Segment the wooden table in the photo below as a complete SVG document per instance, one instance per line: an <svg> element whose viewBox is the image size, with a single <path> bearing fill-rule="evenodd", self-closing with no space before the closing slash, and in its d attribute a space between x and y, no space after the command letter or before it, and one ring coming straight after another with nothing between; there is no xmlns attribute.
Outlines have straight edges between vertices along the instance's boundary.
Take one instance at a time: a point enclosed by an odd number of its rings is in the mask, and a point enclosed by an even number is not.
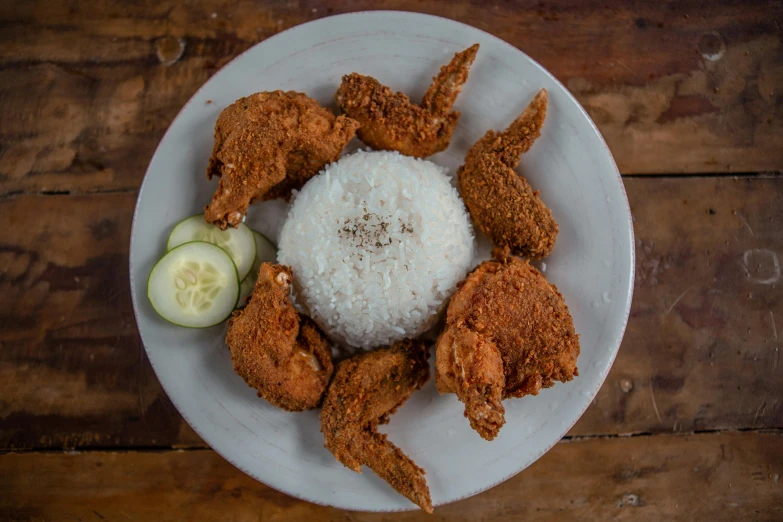
<svg viewBox="0 0 783 522"><path fill-rule="evenodd" d="M783 296L781 274L783 240L783 4L778 0L740 4L726 0L646 3L553 1L540 2L399 0L381 1L263 0L91 2L21 0L0 2L0 427L0 519L7 520L482 520L630 519L635 520L783 520ZM433 519L419 512L393 515L345 512L296 500L249 479L210 450L179 416L156 380L139 339L130 302L127 263L130 225L136 194L152 152L174 116L195 90L226 62L255 43L296 24L344 11L383 8L428 12L469 23L517 46L545 66L571 90L598 124L621 168L634 216L637 247L636 286L630 322L615 365L592 406L564 439L530 468L489 492L437 509Z"/></svg>

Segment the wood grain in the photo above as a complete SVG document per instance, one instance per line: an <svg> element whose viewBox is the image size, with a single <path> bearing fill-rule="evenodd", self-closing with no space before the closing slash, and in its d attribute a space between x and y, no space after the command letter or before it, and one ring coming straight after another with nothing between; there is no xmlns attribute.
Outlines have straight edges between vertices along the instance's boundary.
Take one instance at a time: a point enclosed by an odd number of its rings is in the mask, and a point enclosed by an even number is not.
<svg viewBox="0 0 783 522"><path fill-rule="evenodd" d="M612 369L595 402L571 433L600 433L608 426L614 426L621 432L637 432L772 427L783 427L783 399L781 395L783 330L783 298L780 259L783 254L783 205L783 177L763 178L632 179L625 182L632 211L636 238L636 275L633 305L623 344Z"/></svg>
<svg viewBox="0 0 783 522"><path fill-rule="evenodd" d="M783 304L779 256L783 254L783 206L783 177L754 177L750 178L626 179L626 186L634 214L637 242L636 287L630 322L620 353L604 387L570 435L661 432L749 428L783 428L780 346L783 335ZM127 262L130 226L135 193L70 196L21 196L0 201L0 268L0 344L0 448L116 447L121 446L204 446L172 406L150 369L137 334L130 303Z"/></svg>
<svg viewBox="0 0 783 522"><path fill-rule="evenodd" d="M297 500L254 481L210 450L161 452L8 454L0 456L0 518L16 521L106 521L217 520L250 521L261 520L314 521L455 521L495 520L500 521L620 520L647 521L672 520L779 520L783 515L780 475L783 471L783 434L726 433L678 436L643 437L599 439L561 443L519 475L481 495L436 508L434 516L416 512L394 514L347 512ZM428 476L437 474L437 470L428 470Z"/></svg>
<svg viewBox="0 0 783 522"><path fill-rule="evenodd" d="M169 402L150 368L138 335L131 305L128 270L128 245L135 193L94 196L28 196L0 201L0 224L5 231L0 242L0 294L4 296L0 309L0 446L47 447L177 444L199 441Z"/></svg>
<svg viewBox="0 0 783 522"><path fill-rule="evenodd" d="M66 0L15 0L0 4L0 194L48 191L82 192L136 189L154 149L173 117L195 90L223 64L252 45L284 29L316 18L350 11L381 8L420 11L467 22L509 42L546 66L575 94L601 128L623 173L745 172L783 170L783 150L778 141L783 132L783 46L781 42L783 3L737 3L730 0L644 3L604 5L563 0L541 2L456 0L452 2L422 2L417 0L301 1L268 0L263 2L210 0L191 5L168 1L74 3ZM180 38L185 47L181 58L164 54Z"/></svg>

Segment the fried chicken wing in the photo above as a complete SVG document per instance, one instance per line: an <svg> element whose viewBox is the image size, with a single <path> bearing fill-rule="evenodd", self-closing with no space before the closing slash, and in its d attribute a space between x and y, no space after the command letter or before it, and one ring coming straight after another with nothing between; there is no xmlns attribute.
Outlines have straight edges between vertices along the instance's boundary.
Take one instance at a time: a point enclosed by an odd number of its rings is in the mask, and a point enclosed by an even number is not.
<svg viewBox="0 0 783 522"><path fill-rule="evenodd" d="M504 411L500 399L538 394L541 388L552 387L556 381L567 382L578 374L576 363L580 348L569 310L557 288L546 280L542 274L527 262L510 255L508 249L496 249L493 253L494 259L483 263L466 278L452 297L447 310L446 327L437 344L436 355L436 386L441 393L455 392L465 405L465 416L469 418L472 427L485 439L492 440L504 423Z"/></svg>
<svg viewBox="0 0 783 522"><path fill-rule="evenodd" d="M505 376L501 354L494 342L462 325L456 325L445 330L438 342L436 354L436 386L441 393L454 392L465 405L465 417L469 420L471 427L487 440L493 440L505 422L504 414L505 410L501 402L505 385Z"/></svg>
<svg viewBox="0 0 783 522"><path fill-rule="evenodd" d="M544 257L551 253L558 231L558 226L548 208L524 178L514 171L522 154L528 150L539 136L545 119L548 95L543 88L518 118L502 134L490 130L469 150L464 165L458 169L458 180L460 192L473 219L484 234L498 247L509 247L513 253L536 259Z"/></svg>
<svg viewBox="0 0 783 522"><path fill-rule="evenodd" d="M291 271L287 266L265 263L261 266L256 284L246 307L242 310L236 311L230 320L226 341L230 351L235 371L252 387L258 391L258 395L278 407L290 411L302 411L319 406L334 369L328 341L311 319L296 312L290 299Z"/></svg>
<svg viewBox="0 0 783 522"><path fill-rule="evenodd" d="M208 180L217 175L221 178L211 202L206 208L205 219L223 229L230 225L236 227L241 221L249 204L255 201L290 197L291 190L300 188L326 164L337 160L345 145L352 139L359 124L345 115L337 117L303 93L276 91L258 93L240 99L222 111L216 122L214 146L207 169Z"/></svg>
<svg viewBox="0 0 783 522"><path fill-rule="evenodd" d="M412 103L407 95L399 92L395 93L389 88L381 84L374 78L354 73L345 76L335 96L344 113L362 124L357 134L364 143L377 150L395 150L407 155L424 158L447 148L459 117L459 112L451 111L480 46L476 44L456 54L449 64L443 66L426 93L420 106Z"/></svg>
<svg viewBox="0 0 783 522"><path fill-rule="evenodd" d="M391 347L356 355L339 363L335 372L334 379L328 389L321 414L321 430L325 436L325 446L342 464L356 472L361 472L361 465L366 465L396 490L426 511L432 513L432 506L429 489L424 478L425 472L382 434L377 431L377 425L388 423L390 416L418 389L426 382L429 376L428 351L422 342L404 340Z"/></svg>

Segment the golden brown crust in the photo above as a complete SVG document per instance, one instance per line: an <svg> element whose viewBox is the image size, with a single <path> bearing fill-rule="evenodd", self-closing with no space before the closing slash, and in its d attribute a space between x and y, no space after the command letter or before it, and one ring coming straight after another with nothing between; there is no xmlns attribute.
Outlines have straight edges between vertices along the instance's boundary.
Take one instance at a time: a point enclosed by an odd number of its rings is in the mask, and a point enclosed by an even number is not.
<svg viewBox="0 0 783 522"><path fill-rule="evenodd" d="M464 51L457 53L449 64L443 66L425 95L420 106L412 103L407 95L399 92L395 93L389 88L381 84L374 78L354 73L345 76L335 96L343 111L362 125L356 133L364 143L377 150L395 150L407 155L424 158L447 148L459 117L459 113L450 111L468 76L469 69L480 47L476 44Z"/></svg>
<svg viewBox="0 0 783 522"><path fill-rule="evenodd" d="M455 393L465 405L464 415L481 437L487 440L493 440L505 422L504 415L505 411L501 402L505 386L505 378L502 358L498 349L492 341L460 325L445 329L438 341L436 353L436 370L435 381L439 393Z"/></svg>
<svg viewBox="0 0 783 522"><path fill-rule="evenodd" d="M422 342L405 340L397 343L392 347L359 354L339 363L332 382L325 397L321 414L321 430L325 436L325 447L343 464L354 471L361 472L361 466L365 464L400 493L429 513L433 512L429 489L424 478L425 472L382 434L377 432L377 425L388 423L390 415L427 381L429 374L428 358L430 353Z"/></svg>
<svg viewBox="0 0 783 522"><path fill-rule="evenodd" d="M466 413L475 429L485 438L493 433L477 415L481 412L503 412L495 402L501 389L503 398L537 395L541 388L552 387L556 381L567 382L578 374L576 363L580 348L569 310L557 288L546 280L543 275L526 261L510 255L507 249L493 251L494 259L483 263L470 274L451 299L447 312L446 327L438 342L436 365L436 381L441 392L455 391L466 404ZM456 387L461 382L453 377L465 371L462 382L484 394L472 396L473 404L462 397L466 392ZM450 354L455 344L462 351L462 359L470 362L460 366ZM501 357L504 376L502 381L497 374L496 356ZM494 422L489 428L502 426L502 422ZM481 409L480 397L485 399L486 405Z"/></svg>
<svg viewBox="0 0 783 522"><path fill-rule="evenodd" d="M344 147L353 136L359 123L345 116L335 117L330 111L302 93L275 91L258 93L240 99L222 111L216 122L214 146L207 169L207 177L220 176L221 180L211 202L206 208L205 219L223 229L230 225L236 227L251 202L279 198L289 198L292 189L298 189L326 164L337 160Z"/></svg>
<svg viewBox="0 0 783 522"><path fill-rule="evenodd" d="M243 310L236 311L230 320L226 341L230 351L235 371L252 387L258 390L258 395L276 406L289 411L302 411L319 406L334 369L328 341L312 320L296 312L290 299L291 270L286 266L264 263L260 269L258 279L247 305Z"/></svg>
<svg viewBox="0 0 783 522"><path fill-rule="evenodd" d="M537 259L550 255L559 229L550 211L525 179L514 171L522 154L528 150L539 136L546 116L547 92L542 89L516 121L504 133L497 133L491 130L469 150L464 165L457 171L460 192L472 217L482 232L498 247L509 247L513 253Z"/></svg>

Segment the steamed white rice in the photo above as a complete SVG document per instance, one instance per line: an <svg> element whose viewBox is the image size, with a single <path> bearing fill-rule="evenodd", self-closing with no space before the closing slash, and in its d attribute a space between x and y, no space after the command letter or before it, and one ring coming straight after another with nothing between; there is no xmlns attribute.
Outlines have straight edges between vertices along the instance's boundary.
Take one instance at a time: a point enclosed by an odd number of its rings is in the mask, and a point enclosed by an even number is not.
<svg viewBox="0 0 783 522"><path fill-rule="evenodd" d="M408 157L395 152L358 152L341 159L310 180L295 198L282 229L279 241L278 262L292 267L295 278L296 300L333 340L354 347L370 349L420 334L432 325L458 282L466 276L474 256L475 242L467 212L445 169L431 162Z"/></svg>

